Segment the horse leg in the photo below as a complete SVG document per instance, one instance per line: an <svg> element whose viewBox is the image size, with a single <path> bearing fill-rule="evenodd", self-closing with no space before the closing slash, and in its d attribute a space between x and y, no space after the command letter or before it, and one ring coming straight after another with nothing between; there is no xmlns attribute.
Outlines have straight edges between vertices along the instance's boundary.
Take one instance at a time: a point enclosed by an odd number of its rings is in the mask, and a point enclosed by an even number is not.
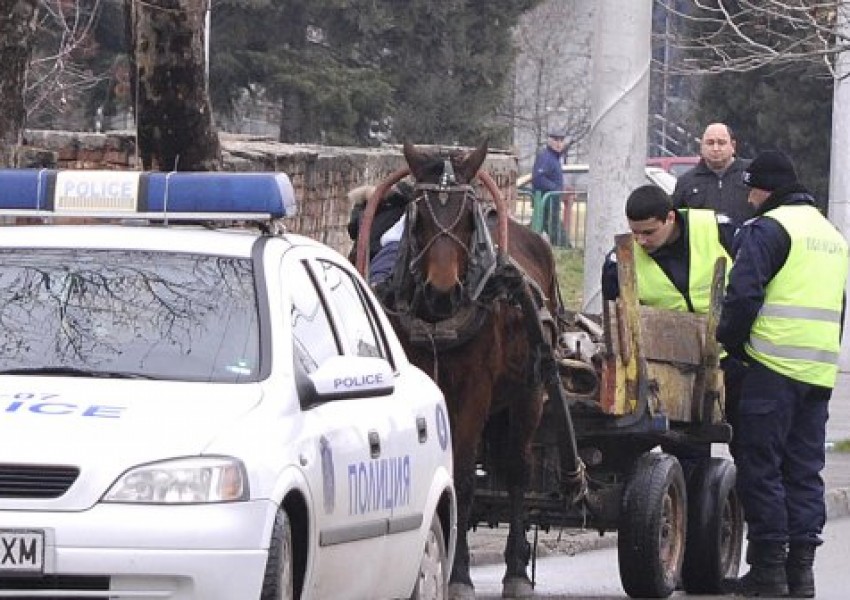
<svg viewBox="0 0 850 600"><path fill-rule="evenodd" d="M542 398L538 392L530 394L526 391L515 390L515 398L522 399L512 405L510 413L509 454L506 464L506 475L510 506L509 533L504 555L506 566L506 571L503 581L502 598L527 598L533 596L533 586L527 574L527 567L530 557L531 549L526 537L526 517L525 494L529 486L531 463L531 443L538 424L542 408Z"/></svg>
<svg viewBox="0 0 850 600"><path fill-rule="evenodd" d="M470 573L470 556L467 536L474 490L474 457L471 462L465 459L462 464L455 455L454 477L457 500L457 542L454 561L450 577L449 596L450 600L463 600L474 599L475 595Z"/></svg>
<svg viewBox="0 0 850 600"><path fill-rule="evenodd" d="M479 442L489 412L490 392L486 385L481 385L481 379L477 377L466 377L467 384L461 389L456 397L463 400L452 424L453 432L454 477L457 499L457 542L454 562L450 578L449 599L454 600L467 600L475 597L473 584L470 575L470 556L467 537L475 488L475 467Z"/></svg>

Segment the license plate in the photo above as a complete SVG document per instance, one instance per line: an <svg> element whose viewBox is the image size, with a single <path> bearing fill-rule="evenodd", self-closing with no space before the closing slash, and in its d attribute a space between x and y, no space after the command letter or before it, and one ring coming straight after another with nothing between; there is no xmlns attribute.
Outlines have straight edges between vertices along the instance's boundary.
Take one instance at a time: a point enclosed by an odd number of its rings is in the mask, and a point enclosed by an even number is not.
<svg viewBox="0 0 850 600"><path fill-rule="evenodd" d="M37 530L16 530L0 529L0 573L16 572L39 573L44 570L44 532Z"/></svg>

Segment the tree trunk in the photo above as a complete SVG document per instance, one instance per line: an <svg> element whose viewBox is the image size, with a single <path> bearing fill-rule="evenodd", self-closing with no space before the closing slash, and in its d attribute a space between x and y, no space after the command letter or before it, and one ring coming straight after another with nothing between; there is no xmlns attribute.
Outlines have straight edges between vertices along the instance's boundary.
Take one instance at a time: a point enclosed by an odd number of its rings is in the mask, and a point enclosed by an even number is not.
<svg viewBox="0 0 850 600"><path fill-rule="evenodd" d="M217 133L214 127L206 82L205 21L208 0L125 0L133 94L136 117L139 153L145 170L211 171L221 169L221 152Z"/></svg>
<svg viewBox="0 0 850 600"><path fill-rule="evenodd" d="M16 155L21 142L26 118L26 110L24 104L24 93L27 70L31 55L33 38L38 10L38 0L0 0L0 167L16 167Z"/></svg>

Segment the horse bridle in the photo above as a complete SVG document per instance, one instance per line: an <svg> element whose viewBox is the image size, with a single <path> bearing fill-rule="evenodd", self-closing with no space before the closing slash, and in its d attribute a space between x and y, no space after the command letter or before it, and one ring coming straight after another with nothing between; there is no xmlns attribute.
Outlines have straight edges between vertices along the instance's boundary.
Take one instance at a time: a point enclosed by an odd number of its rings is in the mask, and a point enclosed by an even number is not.
<svg viewBox="0 0 850 600"><path fill-rule="evenodd" d="M416 267L428 251L439 238L445 236L457 244L461 248L468 259L470 255L470 250L467 244L456 235L454 231L463 219L466 206L471 202L474 211L477 203L477 197L472 185L454 183L453 177L451 184L441 182L437 184L417 183L414 187L416 196L411 203L408 220L409 231L413 231L416 210L419 205L424 206L438 230L416 253L411 260L411 267ZM451 222L447 225L439 219L434 209L433 203L434 195L441 206L445 206L451 194L463 193L463 198L458 207L457 213Z"/></svg>

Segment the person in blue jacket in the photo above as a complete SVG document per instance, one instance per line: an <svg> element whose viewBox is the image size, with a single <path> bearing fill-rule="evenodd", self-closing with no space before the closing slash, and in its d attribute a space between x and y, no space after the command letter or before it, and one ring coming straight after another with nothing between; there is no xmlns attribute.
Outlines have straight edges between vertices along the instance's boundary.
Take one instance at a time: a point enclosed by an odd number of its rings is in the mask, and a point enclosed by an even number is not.
<svg viewBox="0 0 850 600"><path fill-rule="evenodd" d="M749 189L748 202L755 208L755 216L744 224L736 239L734 264L731 271L716 336L728 353L746 362L737 413L732 420L738 491L747 525L749 572L734 583L734 592L742 596L815 597L813 563L826 517L822 471L825 463L825 434L829 400L835 383L845 305L844 293L848 269L848 244L842 235L820 212L812 195L799 182L791 160L778 151L760 153L742 174Z"/></svg>
<svg viewBox="0 0 850 600"><path fill-rule="evenodd" d="M566 134L564 129L559 127L549 127L547 145L537 154L532 171L532 190L536 197L551 192L560 192L564 190L564 179L561 166ZM567 236L563 226L561 215L561 198L559 194L552 194L542 208L543 212L543 226L551 244L555 246L563 246L568 244Z"/></svg>

